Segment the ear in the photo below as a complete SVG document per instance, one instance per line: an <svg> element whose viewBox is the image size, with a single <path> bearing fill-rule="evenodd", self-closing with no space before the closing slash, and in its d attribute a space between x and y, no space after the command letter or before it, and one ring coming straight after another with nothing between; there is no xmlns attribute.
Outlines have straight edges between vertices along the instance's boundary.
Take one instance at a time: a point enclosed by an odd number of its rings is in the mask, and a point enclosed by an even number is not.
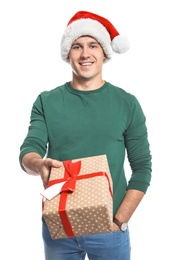
<svg viewBox="0 0 176 260"><path fill-rule="evenodd" d="M106 55L104 55L103 59L104 63L106 59Z"/></svg>
<svg viewBox="0 0 176 260"><path fill-rule="evenodd" d="M104 58L103 57L104 61L106 59L106 55L103 49L101 50L103 50Z"/></svg>

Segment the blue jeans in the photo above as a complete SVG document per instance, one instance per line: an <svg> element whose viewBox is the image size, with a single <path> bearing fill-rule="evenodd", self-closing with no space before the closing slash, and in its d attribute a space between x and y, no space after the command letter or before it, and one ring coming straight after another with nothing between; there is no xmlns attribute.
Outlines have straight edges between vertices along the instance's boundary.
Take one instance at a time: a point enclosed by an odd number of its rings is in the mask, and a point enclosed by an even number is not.
<svg viewBox="0 0 176 260"><path fill-rule="evenodd" d="M119 231L115 231L110 233L98 234L83 236L72 238L65 238L61 239L53 240L50 235L47 227L45 223L43 223L42 231L44 246L45 256L45 260L81 260L85 259L86 253L89 260L108 260L106 259L115 260L130 260L130 254L131 248L130 246L129 229L124 232Z"/></svg>

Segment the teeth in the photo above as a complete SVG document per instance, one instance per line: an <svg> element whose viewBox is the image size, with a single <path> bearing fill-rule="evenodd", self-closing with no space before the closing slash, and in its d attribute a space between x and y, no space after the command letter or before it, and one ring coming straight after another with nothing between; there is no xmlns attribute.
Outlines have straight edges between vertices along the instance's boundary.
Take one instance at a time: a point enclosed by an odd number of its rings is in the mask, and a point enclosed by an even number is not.
<svg viewBox="0 0 176 260"><path fill-rule="evenodd" d="M91 65L93 63L81 63L82 67L83 66Z"/></svg>

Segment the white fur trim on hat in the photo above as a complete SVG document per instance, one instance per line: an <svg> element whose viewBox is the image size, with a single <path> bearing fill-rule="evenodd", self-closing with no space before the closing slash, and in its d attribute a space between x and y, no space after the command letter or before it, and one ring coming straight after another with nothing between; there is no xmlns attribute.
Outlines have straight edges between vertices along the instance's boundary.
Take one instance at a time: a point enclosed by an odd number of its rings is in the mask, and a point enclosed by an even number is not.
<svg viewBox="0 0 176 260"><path fill-rule="evenodd" d="M63 60L67 61L69 52L72 45L75 40L82 36L90 36L96 39L101 45L105 53L106 57L106 59L111 59L113 54L111 43L110 35L109 34L105 27L100 23L98 21L87 18L83 19L80 19L75 21L68 25L63 35L61 42L61 56Z"/></svg>

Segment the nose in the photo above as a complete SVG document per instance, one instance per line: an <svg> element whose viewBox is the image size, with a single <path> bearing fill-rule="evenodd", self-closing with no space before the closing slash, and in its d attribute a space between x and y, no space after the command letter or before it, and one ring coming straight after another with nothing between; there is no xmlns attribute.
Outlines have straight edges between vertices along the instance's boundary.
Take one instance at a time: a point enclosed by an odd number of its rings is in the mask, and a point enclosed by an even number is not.
<svg viewBox="0 0 176 260"><path fill-rule="evenodd" d="M84 58L90 57L90 52L89 48L85 47L82 48L81 57Z"/></svg>

